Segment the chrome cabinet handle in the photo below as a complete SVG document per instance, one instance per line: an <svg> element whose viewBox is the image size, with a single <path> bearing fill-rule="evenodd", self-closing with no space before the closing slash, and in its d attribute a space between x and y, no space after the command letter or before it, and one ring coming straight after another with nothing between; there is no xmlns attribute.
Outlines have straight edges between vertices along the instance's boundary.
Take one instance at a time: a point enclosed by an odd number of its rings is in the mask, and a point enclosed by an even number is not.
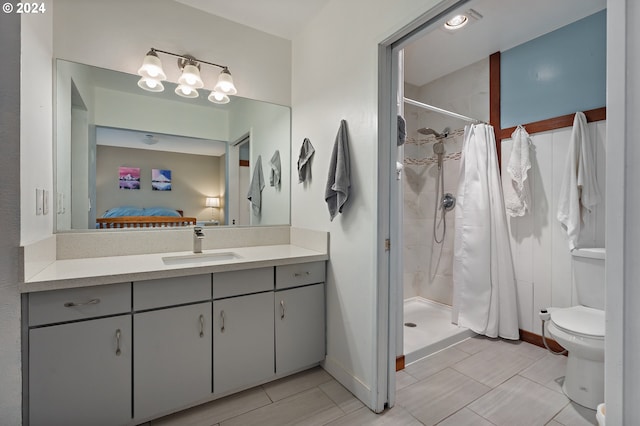
<svg viewBox="0 0 640 426"><path fill-rule="evenodd" d="M99 298L95 298L90 300L86 302L77 302L79 303L74 302L70 302L64 303L64 307L75 307L89 305L95 305L101 302Z"/></svg>
<svg viewBox="0 0 640 426"><path fill-rule="evenodd" d="M205 320L203 315L201 314L199 317L200 326L200 330L199 334L200 338L203 338L204 336L204 332Z"/></svg>
<svg viewBox="0 0 640 426"><path fill-rule="evenodd" d="M285 315L285 305L284 300L282 300L280 301L281 319L284 319Z"/></svg>
<svg viewBox="0 0 640 426"><path fill-rule="evenodd" d="M115 335L117 348L116 346L116 353L115 351L116 356L120 356L121 354L120 344L121 336L121 330L119 329L117 329Z"/></svg>
<svg viewBox="0 0 640 426"><path fill-rule="evenodd" d="M221 332L224 333L225 329L225 314L223 309L220 314L221 320Z"/></svg>
<svg viewBox="0 0 640 426"><path fill-rule="evenodd" d="M310 272L308 271L303 272L305 273L294 273L295 278L296 277L299 277L305 275L310 275Z"/></svg>

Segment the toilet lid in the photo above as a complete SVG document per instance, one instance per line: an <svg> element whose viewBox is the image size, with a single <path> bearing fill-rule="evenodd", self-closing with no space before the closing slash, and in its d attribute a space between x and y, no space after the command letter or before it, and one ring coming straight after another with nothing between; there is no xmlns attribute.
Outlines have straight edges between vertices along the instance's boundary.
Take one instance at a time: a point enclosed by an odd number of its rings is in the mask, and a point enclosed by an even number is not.
<svg viewBox="0 0 640 426"><path fill-rule="evenodd" d="M603 338L605 334L605 318L603 310L595 309L582 306L576 306L568 308L556 309L552 310L550 314L552 322L560 328L572 333L598 338Z"/></svg>

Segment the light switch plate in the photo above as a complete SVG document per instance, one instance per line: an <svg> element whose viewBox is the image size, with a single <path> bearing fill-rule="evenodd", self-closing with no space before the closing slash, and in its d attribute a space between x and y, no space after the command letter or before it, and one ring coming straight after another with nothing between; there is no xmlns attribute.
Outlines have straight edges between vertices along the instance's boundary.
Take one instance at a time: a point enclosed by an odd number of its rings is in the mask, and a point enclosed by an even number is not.
<svg viewBox="0 0 640 426"><path fill-rule="evenodd" d="M36 215L42 215L43 213L43 196L44 190L36 188Z"/></svg>
<svg viewBox="0 0 640 426"><path fill-rule="evenodd" d="M49 210L49 191L47 190L43 190L43 214L46 215L48 214Z"/></svg>

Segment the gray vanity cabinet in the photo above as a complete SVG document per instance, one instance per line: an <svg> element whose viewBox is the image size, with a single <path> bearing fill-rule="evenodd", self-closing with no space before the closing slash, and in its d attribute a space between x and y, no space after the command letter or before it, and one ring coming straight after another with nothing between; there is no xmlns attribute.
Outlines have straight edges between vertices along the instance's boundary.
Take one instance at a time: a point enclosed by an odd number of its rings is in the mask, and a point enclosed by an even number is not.
<svg viewBox="0 0 640 426"><path fill-rule="evenodd" d="M275 319L275 337L276 373L280 375L300 370L318 363L324 359L326 351L325 340L325 261L281 266L276 267L276 287L274 303Z"/></svg>
<svg viewBox="0 0 640 426"><path fill-rule="evenodd" d="M318 363L325 358L325 307L324 300L325 296L324 283L279 291L275 292L275 310L276 314L275 325L276 374L281 374L298 370Z"/></svg>
<svg viewBox="0 0 640 426"><path fill-rule="evenodd" d="M206 398L211 394L212 373L211 368L212 345L211 340L211 302L196 304L134 314L135 351L134 356L134 418L144 418L169 412Z"/></svg>
<svg viewBox="0 0 640 426"><path fill-rule="evenodd" d="M134 419L142 419L168 413L205 399L211 396L212 389L211 274L133 282L134 375L133 379L134 399Z"/></svg>
<svg viewBox="0 0 640 426"><path fill-rule="evenodd" d="M274 279L273 268L262 268L250 270L213 274L213 333L214 351L213 355L214 375L214 393L220 394L262 382L274 376L274 310L273 299Z"/></svg>
<svg viewBox="0 0 640 426"><path fill-rule="evenodd" d="M125 283L106 286L71 289L29 294L26 317L29 326L27 375L29 384L28 397L28 424L52 426L97 425L117 425L127 423L131 417L132 338L131 315L131 283Z"/></svg>
<svg viewBox="0 0 640 426"><path fill-rule="evenodd" d="M29 333L29 424L33 426L43 425L50 426L121 425L131 420L131 378L132 350L131 315L111 317L31 329Z"/></svg>

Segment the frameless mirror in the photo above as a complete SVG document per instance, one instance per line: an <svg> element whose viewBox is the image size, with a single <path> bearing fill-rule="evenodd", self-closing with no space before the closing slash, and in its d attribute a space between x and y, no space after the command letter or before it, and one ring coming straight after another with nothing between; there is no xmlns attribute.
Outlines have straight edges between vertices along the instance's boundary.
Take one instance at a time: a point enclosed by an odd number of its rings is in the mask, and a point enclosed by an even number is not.
<svg viewBox="0 0 640 426"><path fill-rule="evenodd" d="M229 103L221 105L210 102L204 89L196 99L186 99L174 94L175 84L164 81L165 91L159 93L147 92L137 86L138 76L58 59L56 69L56 134L55 151L56 195L54 200L57 232L120 227L132 228L156 226L215 225L278 225L290 223L290 196L291 116L289 107L234 96ZM247 197L251 184L259 178L254 172L259 162L264 183L259 210L252 208ZM280 180L271 184L272 171L279 171Z"/></svg>

